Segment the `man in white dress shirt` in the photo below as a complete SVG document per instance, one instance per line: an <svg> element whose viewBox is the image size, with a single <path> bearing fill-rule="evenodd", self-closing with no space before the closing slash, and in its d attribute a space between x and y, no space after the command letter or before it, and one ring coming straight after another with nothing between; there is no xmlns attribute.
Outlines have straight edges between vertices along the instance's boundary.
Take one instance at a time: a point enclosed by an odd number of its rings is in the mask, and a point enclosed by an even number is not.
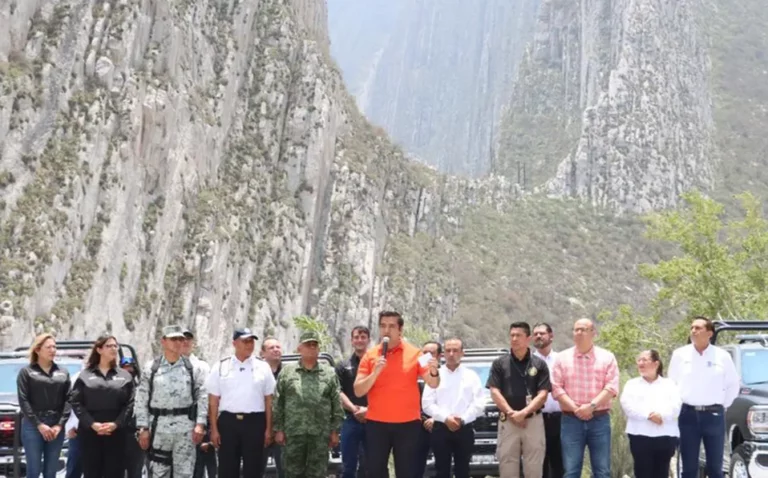
<svg viewBox="0 0 768 478"><path fill-rule="evenodd" d="M446 366L439 369L440 383L436 389L425 387L422 399L422 406L425 414L431 416L434 421L431 444L435 459L436 478L447 478L451 476L451 462L454 461L454 474L456 478L469 478L469 468L474 442L474 431L472 425L476 418L484 412L485 399L481 382L476 372L459 364L464 354L462 341L456 337L446 340L443 348Z"/></svg>
<svg viewBox="0 0 768 478"><path fill-rule="evenodd" d="M730 354L726 351L711 344L711 339L714 333L713 323L708 318L699 316L693 319L690 331L691 343L675 350L672 356L669 369L669 378L677 384L683 404L678 421L680 433L680 453L683 467L682 478L694 478L698 476L700 443L703 441L706 457L706 473L709 478L722 478L724 439L725 441L725 409L732 404L739 392L740 381Z"/></svg>
<svg viewBox="0 0 768 478"><path fill-rule="evenodd" d="M548 393L546 401L542 411L544 421L546 444L546 453L543 466L543 478L563 478L564 472L560 438L561 410L559 402L553 398L551 393ZM558 353L552 349L554 335L551 326L546 323L540 323L535 325L533 330L534 354L544 360L551 374L551 372Z"/></svg>
<svg viewBox="0 0 768 478"><path fill-rule="evenodd" d="M223 359L214 367L206 383L206 388L209 392L209 418L211 441L219 450L219 473L221 478L240 478L240 464L242 459L242 476L247 477L261 476L263 467L263 456L265 447L272 436L272 399L276 383L272 370L267 363L253 356L256 337L248 328L235 330L233 335L234 355Z"/></svg>

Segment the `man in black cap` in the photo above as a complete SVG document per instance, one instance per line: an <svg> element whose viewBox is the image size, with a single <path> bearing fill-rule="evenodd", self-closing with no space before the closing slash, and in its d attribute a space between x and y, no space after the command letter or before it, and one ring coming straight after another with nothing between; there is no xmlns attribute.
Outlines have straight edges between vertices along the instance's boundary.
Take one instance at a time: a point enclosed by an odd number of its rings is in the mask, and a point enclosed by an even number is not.
<svg viewBox="0 0 768 478"><path fill-rule="evenodd" d="M219 449L219 470L221 478L239 478L242 459L242 477L256 477L262 475L264 446L269 444L272 436L272 398L276 382L271 369L266 362L253 357L256 337L248 328L234 330L233 338L234 354L219 361L212 371L207 382L207 389L209 393L209 417L211 440L215 447Z"/></svg>
<svg viewBox="0 0 768 478"><path fill-rule="evenodd" d="M193 478L203 478L207 469L207 478L216 478L217 465L216 460L216 453L210 438L210 429L208 429L201 443L196 446L196 458ZM187 357L193 365L193 366L202 370L203 376L207 379L210 374L210 367L208 363L200 359L193 353L195 342L195 338L193 332L188 328L184 328L184 335L185 339L182 343L181 350L181 355Z"/></svg>

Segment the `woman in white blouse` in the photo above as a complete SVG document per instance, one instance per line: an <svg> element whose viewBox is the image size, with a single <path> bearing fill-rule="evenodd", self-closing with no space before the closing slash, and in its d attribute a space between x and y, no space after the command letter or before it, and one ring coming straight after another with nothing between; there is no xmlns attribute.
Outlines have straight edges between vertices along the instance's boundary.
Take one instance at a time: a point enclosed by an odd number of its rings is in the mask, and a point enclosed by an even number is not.
<svg viewBox="0 0 768 478"><path fill-rule="evenodd" d="M631 454L633 455L635 478L657 478L669 476L670 461L675 452L679 437L678 418L682 403L677 387L670 379L663 377L663 365L656 350L648 350L640 353L636 361L640 376L629 380L626 384L620 399L621 405L627 418L626 432L629 438Z"/></svg>

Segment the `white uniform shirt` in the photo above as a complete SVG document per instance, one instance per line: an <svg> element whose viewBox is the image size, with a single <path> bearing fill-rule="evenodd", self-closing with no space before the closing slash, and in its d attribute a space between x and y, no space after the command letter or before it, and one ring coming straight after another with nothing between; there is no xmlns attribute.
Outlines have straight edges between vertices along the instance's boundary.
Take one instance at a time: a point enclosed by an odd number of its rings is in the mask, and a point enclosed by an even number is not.
<svg viewBox="0 0 768 478"><path fill-rule="evenodd" d="M193 366L199 367L203 372L203 376L208 377L211 369L210 365L206 362L200 359L193 354L190 354L189 359L192 362Z"/></svg>
<svg viewBox="0 0 768 478"><path fill-rule="evenodd" d="M219 412L242 413L256 413L265 411L265 397L274 394L276 382L269 365L265 362L254 357L250 357L241 363L234 355L218 362L211 372L206 383L208 393L220 397Z"/></svg>
<svg viewBox="0 0 768 478"><path fill-rule="evenodd" d="M561 412L561 407L558 401L554 399L551 392L547 394L547 398L542 409L542 413L552 413ZM538 350L534 350L534 354L546 362L551 378L553 368L558 352L551 350L548 356L541 354Z"/></svg>
<svg viewBox="0 0 768 478"><path fill-rule="evenodd" d="M624 387L620 400L621 405L627 418L626 434L654 437L665 436L680 437L677 420L682 404L678 388L672 380L664 377L659 377L651 383L641 377L636 377L629 380ZM658 425L647 418L652 413L658 413L662 419L662 424Z"/></svg>
<svg viewBox="0 0 768 478"><path fill-rule="evenodd" d="M674 351L670 362L668 377L674 381L678 386L683 403L692 406L721 405L728 408L739 394L740 381L730 354L726 351L710 344L701 355L695 350L693 343L679 348Z"/></svg>
<svg viewBox="0 0 768 478"><path fill-rule="evenodd" d="M466 367L459 365L454 372L446 367L441 367L439 371L440 377L440 383L437 388L425 387L422 398L422 407L425 414L431 416L436 422L444 422L448 416L458 416L467 424L471 423L479 416L484 413L486 400L480 379L476 372Z"/></svg>

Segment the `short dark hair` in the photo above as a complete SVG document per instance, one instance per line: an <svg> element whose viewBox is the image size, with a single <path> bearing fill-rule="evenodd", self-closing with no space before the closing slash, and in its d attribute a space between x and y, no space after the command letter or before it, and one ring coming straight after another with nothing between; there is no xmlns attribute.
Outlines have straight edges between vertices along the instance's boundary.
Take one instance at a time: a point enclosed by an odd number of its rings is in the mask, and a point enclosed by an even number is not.
<svg viewBox="0 0 768 478"><path fill-rule="evenodd" d="M459 341L461 345L461 350L463 350L464 344L462 339L458 337L455 336L451 337L450 337L443 342L446 343L449 341Z"/></svg>
<svg viewBox="0 0 768 478"><path fill-rule="evenodd" d="M388 317L393 317L397 318L397 322L400 329L404 326L404 320L401 315L400 313L393 311L383 311L379 313L379 325L381 325L381 322L383 318Z"/></svg>
<svg viewBox="0 0 768 478"><path fill-rule="evenodd" d="M425 342L422 346L422 348L427 345L434 344L437 346L437 354L439 355L443 353L442 344L436 341L432 340Z"/></svg>
<svg viewBox="0 0 768 478"><path fill-rule="evenodd" d="M548 323L544 322L540 322L536 324L535 324L532 330L534 330L540 327L545 327L546 331L551 334L553 333L553 329L552 328Z"/></svg>
<svg viewBox="0 0 768 478"><path fill-rule="evenodd" d="M691 320L691 324L692 323L697 320L701 320L705 322L705 327L708 331L713 332L715 331L714 325L711 319L708 318L704 316L696 316Z"/></svg>
<svg viewBox="0 0 768 478"><path fill-rule="evenodd" d="M655 362L658 362L659 365L657 371L658 376L663 376L663 370L664 366L659 353L658 351L654 349L649 349L651 350L648 350L651 360Z"/></svg>
<svg viewBox="0 0 768 478"><path fill-rule="evenodd" d="M527 322L521 321L517 322L513 322L510 326L509 331L511 332L515 328L524 330L526 334L526 336L530 336L531 334L531 330L530 326Z"/></svg>
<svg viewBox="0 0 768 478"><path fill-rule="evenodd" d="M364 333L367 337L370 337L370 331L368 327L362 325L358 325L353 328L350 335L352 337L354 336L356 332Z"/></svg>

